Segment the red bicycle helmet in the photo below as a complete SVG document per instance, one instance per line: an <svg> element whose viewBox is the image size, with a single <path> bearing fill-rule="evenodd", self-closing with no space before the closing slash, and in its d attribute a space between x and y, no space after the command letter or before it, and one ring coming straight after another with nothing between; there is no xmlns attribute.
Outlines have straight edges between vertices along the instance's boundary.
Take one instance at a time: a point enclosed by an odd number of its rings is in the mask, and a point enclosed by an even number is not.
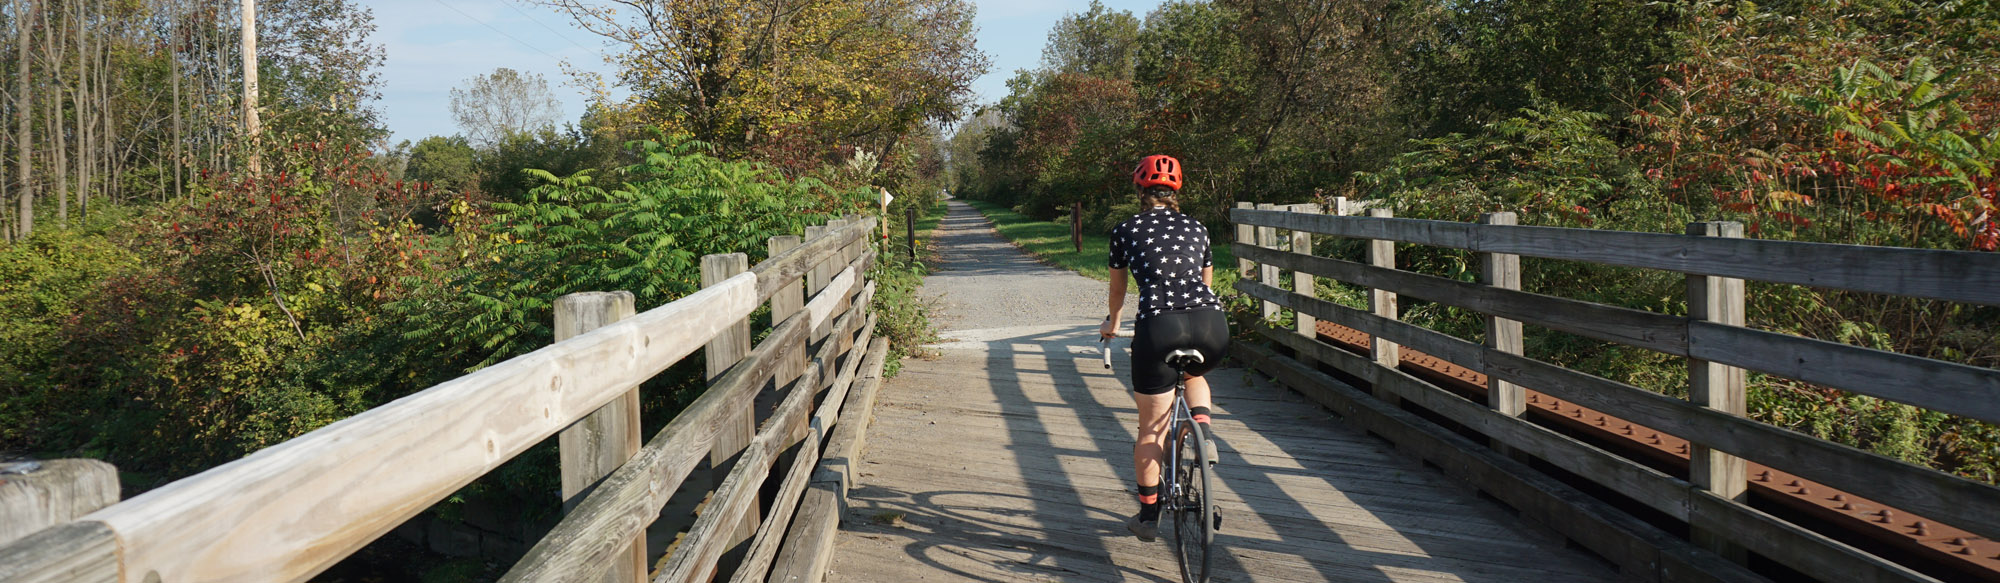
<svg viewBox="0 0 2000 583"><path fill-rule="evenodd" d="M1178 191L1182 185L1182 174L1180 162L1171 156L1163 155L1152 155L1143 158L1135 169L1133 175L1134 184L1141 189L1156 186L1163 186Z"/></svg>

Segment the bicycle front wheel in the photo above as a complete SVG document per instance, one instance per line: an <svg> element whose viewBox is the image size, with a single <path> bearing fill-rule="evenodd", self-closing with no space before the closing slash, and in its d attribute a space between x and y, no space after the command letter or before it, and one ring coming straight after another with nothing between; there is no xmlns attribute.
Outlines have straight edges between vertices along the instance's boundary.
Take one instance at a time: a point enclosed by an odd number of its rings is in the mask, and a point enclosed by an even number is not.
<svg viewBox="0 0 2000 583"><path fill-rule="evenodd" d="M1208 438L1197 426L1190 424L1175 441L1173 502L1176 549L1183 579L1187 583L1205 583L1209 578L1210 555L1214 534L1214 508L1211 494L1209 464L1203 444Z"/></svg>

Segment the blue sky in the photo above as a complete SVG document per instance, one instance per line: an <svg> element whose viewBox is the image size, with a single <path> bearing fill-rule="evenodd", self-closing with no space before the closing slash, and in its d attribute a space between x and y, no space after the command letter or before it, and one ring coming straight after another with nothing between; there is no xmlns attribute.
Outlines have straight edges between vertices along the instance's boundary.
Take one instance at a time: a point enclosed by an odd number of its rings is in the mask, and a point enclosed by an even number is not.
<svg viewBox="0 0 2000 583"><path fill-rule="evenodd" d="M501 66L544 76L562 102L564 119L574 119L583 112L584 99L580 90L568 86L559 63L565 60L580 69L610 73L602 58L603 47L596 36L575 27L569 17L553 10L513 0L361 0L361 4L373 10L378 29L372 39L384 45L388 56L382 71L382 98L378 104L394 137L390 142L458 132L449 115L449 90ZM1063 15L1088 9L1088 0L973 0L978 8L978 47L992 58L993 70L974 83L981 102L996 101L1006 93L1005 81L1018 69L1035 67L1050 28ZM1104 4L1115 10L1128 10L1142 18L1163 0L1107 0Z"/></svg>

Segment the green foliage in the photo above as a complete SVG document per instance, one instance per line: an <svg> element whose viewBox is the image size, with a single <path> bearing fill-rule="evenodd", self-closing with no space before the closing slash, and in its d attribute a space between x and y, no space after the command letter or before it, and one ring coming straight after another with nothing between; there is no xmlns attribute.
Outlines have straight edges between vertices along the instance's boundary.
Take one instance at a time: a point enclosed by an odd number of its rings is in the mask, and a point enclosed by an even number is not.
<svg viewBox="0 0 2000 583"><path fill-rule="evenodd" d="M1100 0L1092 0L1088 10L1082 13L1069 15L1057 22L1051 31L1042 56L1046 67L1060 73L1075 73L1093 77L1131 80L1135 63L1133 53L1140 22L1129 12L1107 10Z"/></svg>
<svg viewBox="0 0 2000 583"><path fill-rule="evenodd" d="M455 136L433 136L422 139L410 149L409 157L403 178L428 184L432 188L450 192L459 192L475 182L476 176L476 153L464 137Z"/></svg>
<svg viewBox="0 0 2000 583"><path fill-rule="evenodd" d="M1545 102L1510 118L1484 126L1477 135L1452 134L1444 137L1411 141L1407 152L1396 157L1378 172L1356 173L1371 198L1388 201L1401 216L1460 221L1476 221L1483 212L1516 211L1523 225L1584 226L1591 223L1591 208L1607 209L1623 198L1643 198L1651 185L1622 158L1621 148L1604 132L1605 115L1568 109Z"/></svg>
<svg viewBox="0 0 2000 583"><path fill-rule="evenodd" d="M1403 53L1414 69L1397 91L1409 105L1412 123L1425 134L1468 133L1545 102L1570 110L1612 114L1621 112L1656 75L1653 70L1676 57L1672 35L1676 18L1666 4L1612 0L1515 0L1497 1L1444 0L1421 3L1403 16L1419 22L1427 22Z"/></svg>
<svg viewBox="0 0 2000 583"><path fill-rule="evenodd" d="M64 323L74 319L91 291L104 279L136 267L140 258L104 235L72 230L43 230L27 241L0 246L0 444L19 444L31 441L45 418L37 414L49 396L34 389L42 382L38 375L55 365L63 356L59 341Z"/></svg>
<svg viewBox="0 0 2000 583"><path fill-rule="evenodd" d="M480 191L500 201L524 201L529 190L543 184L542 180L524 171L530 169L539 169L557 176L570 176L588 170L595 170L602 174L618 165L631 162L617 141L608 137L609 132L587 117L583 126L568 126L560 131L551 129L506 134L492 148L479 152L476 162Z"/></svg>
<svg viewBox="0 0 2000 583"><path fill-rule="evenodd" d="M620 171L625 184L610 190L599 186L592 171L561 178L541 169L528 172L545 183L528 192L521 202L498 202L478 249L466 253L484 257L462 267L416 298L393 306L412 320L408 337L453 353L451 361L483 366L547 344L551 338L549 310L557 297L577 291L625 290L634 292L640 311L661 305L697 291L702 255L748 251L757 259L770 236L798 233L843 212L863 210L875 196L863 189L835 190L814 179L789 180L756 163L722 161L706 153L706 143L678 140L662 143L648 140L632 144L642 161Z"/></svg>
<svg viewBox="0 0 2000 583"><path fill-rule="evenodd" d="M3 248L9 265L21 270L21 285L6 288L19 296L25 326L7 329L23 342L7 352L11 387L0 412L24 421L23 432L0 435L0 449L34 452L51 451L109 459L131 475L130 483L141 488L243 455L366 408L374 394L365 387L330 386L304 374L317 354L370 325L383 297L396 291L387 279L416 267L405 242L416 232L408 213L428 205L424 194L387 177L361 153L304 142L266 153L274 174L251 179L212 174L201 195L160 207L104 233L75 232Z"/></svg>
<svg viewBox="0 0 2000 583"><path fill-rule="evenodd" d="M900 371L901 359L915 354L922 346L937 341L938 337L931 318L935 313L935 307L919 295L919 289L928 271L922 261L911 261L899 252L885 250L880 254L868 275L877 285L870 309L877 317L873 334L890 341L890 352L885 363L885 374L892 377Z"/></svg>

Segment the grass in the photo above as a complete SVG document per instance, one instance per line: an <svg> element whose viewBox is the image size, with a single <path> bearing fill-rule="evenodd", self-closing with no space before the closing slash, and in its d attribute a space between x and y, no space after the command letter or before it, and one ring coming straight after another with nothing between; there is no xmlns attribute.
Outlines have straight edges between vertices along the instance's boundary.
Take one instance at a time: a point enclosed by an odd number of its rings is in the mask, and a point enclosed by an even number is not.
<svg viewBox="0 0 2000 583"><path fill-rule="evenodd" d="M892 526L896 526L906 517L906 513L900 511L886 510L877 512L871 516L871 522L879 525Z"/></svg>
<svg viewBox="0 0 2000 583"><path fill-rule="evenodd" d="M1097 280L1108 281L1108 235L1101 233L1084 233L1081 252L1073 245L1069 224L1035 220L998 205L982 201L967 200L968 203L992 220L1000 234L1044 262ZM1218 292L1225 289L1224 274L1232 271L1235 261L1227 240L1215 241L1216 234L1224 231L1218 227L1210 229Z"/></svg>

